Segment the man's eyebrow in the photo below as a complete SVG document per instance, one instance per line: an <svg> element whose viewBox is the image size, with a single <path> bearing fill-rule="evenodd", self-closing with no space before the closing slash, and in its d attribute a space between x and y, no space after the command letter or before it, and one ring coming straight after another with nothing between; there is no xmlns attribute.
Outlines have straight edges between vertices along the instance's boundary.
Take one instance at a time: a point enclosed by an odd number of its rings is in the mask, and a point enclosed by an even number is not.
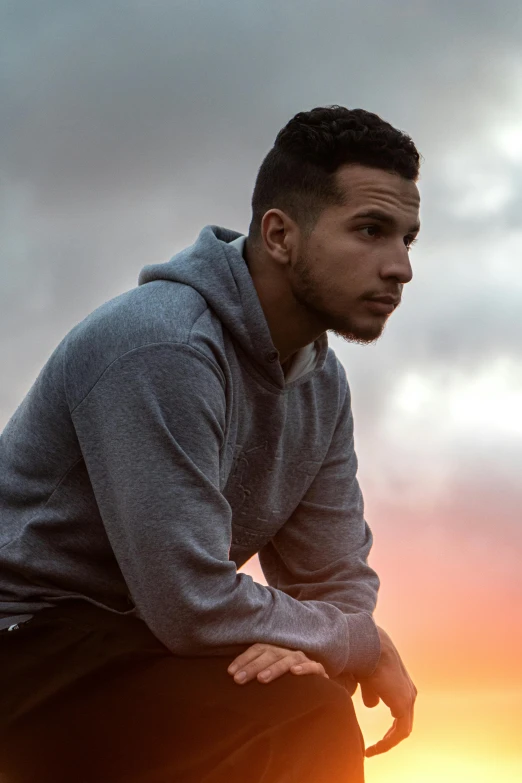
<svg viewBox="0 0 522 783"><path fill-rule="evenodd" d="M378 210L367 210L358 213L352 217L352 220L363 218L367 218L381 222L393 227L397 225L396 219L391 215L385 212ZM417 223L411 227L410 226L409 232L414 233L418 233L420 229L420 223Z"/></svg>

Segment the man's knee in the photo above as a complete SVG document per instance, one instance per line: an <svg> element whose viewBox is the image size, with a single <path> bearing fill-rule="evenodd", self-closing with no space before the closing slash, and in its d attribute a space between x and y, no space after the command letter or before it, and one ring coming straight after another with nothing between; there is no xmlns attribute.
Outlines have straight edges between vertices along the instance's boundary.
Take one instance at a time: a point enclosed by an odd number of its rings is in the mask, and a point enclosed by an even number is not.
<svg viewBox="0 0 522 783"><path fill-rule="evenodd" d="M274 701L278 708L276 714L284 720L292 715L296 718L300 715L305 715L313 712L317 719L327 722L331 721L337 725L342 724L345 730L351 725L357 725L353 704L350 696L344 687L320 675L305 675L299 676L288 673L280 677L279 688L275 688L277 680L269 685L259 685L258 690L262 688L273 688Z"/></svg>
<svg viewBox="0 0 522 783"><path fill-rule="evenodd" d="M265 724L264 737L269 731L270 747L274 758L286 759L287 771L280 779L287 781L313 781L317 783L337 781L364 781L364 743L350 695L343 686L319 675L305 675L299 676L288 673L268 685L253 682L250 692L263 707L256 717ZM249 701L248 689L244 689L244 702ZM271 700L270 709L266 708L269 695ZM250 703L249 710L255 706Z"/></svg>

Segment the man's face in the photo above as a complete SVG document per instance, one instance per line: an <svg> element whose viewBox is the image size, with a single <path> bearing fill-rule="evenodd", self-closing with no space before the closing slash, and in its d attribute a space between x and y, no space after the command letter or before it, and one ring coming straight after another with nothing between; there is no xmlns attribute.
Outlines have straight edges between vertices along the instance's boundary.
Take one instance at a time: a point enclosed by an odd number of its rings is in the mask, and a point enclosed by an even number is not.
<svg viewBox="0 0 522 783"><path fill-rule="evenodd" d="M310 236L305 240L302 236L289 270L289 282L294 296L326 330L331 330L348 340L365 343L374 342L381 334L388 318L400 302L403 286L413 278L407 249L419 231L419 193L415 183L396 174L356 164L340 167L336 174L338 183L346 195L346 204L342 206L328 206L321 214Z"/></svg>

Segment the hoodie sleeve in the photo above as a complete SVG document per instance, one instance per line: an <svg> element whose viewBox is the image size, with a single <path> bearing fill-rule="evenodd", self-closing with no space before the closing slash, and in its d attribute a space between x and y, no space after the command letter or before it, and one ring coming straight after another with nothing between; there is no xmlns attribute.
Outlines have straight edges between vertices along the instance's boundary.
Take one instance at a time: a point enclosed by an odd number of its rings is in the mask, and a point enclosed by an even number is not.
<svg viewBox="0 0 522 783"><path fill-rule="evenodd" d="M237 572L235 563L228 558L231 541L231 507L219 489L220 453L224 443L226 408L224 378L219 368L199 352L185 344L157 343L131 350L113 362L71 414L108 539L139 615L159 640L177 655L212 655L235 654L255 641L302 650L323 663L331 677L340 674L347 665L350 633L344 601L298 600L279 588L256 584L249 575Z"/></svg>
<svg viewBox="0 0 522 783"><path fill-rule="evenodd" d="M354 432L349 390L346 381L346 393L329 451L311 486L291 517L279 532L259 553L261 565L269 584L300 601L319 600L336 607L345 615L349 629L349 649L345 672L358 678L367 677L375 670L380 656L379 636L372 616L376 603L379 586L378 576L368 564L367 560L373 541L370 529L364 518L363 497L356 477L357 460L354 448Z"/></svg>

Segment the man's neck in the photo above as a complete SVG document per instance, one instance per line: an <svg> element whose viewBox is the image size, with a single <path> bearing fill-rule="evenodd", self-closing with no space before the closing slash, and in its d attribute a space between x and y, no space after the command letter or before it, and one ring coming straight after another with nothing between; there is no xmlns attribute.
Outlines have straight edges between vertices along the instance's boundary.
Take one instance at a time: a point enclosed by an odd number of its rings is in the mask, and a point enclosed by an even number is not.
<svg viewBox="0 0 522 783"><path fill-rule="evenodd" d="M271 333L273 342L280 355L280 361L285 371L289 369L294 355L298 350L315 341L325 330L295 298L288 284L283 270L277 266L258 262L247 241L244 250L244 256L247 264Z"/></svg>

